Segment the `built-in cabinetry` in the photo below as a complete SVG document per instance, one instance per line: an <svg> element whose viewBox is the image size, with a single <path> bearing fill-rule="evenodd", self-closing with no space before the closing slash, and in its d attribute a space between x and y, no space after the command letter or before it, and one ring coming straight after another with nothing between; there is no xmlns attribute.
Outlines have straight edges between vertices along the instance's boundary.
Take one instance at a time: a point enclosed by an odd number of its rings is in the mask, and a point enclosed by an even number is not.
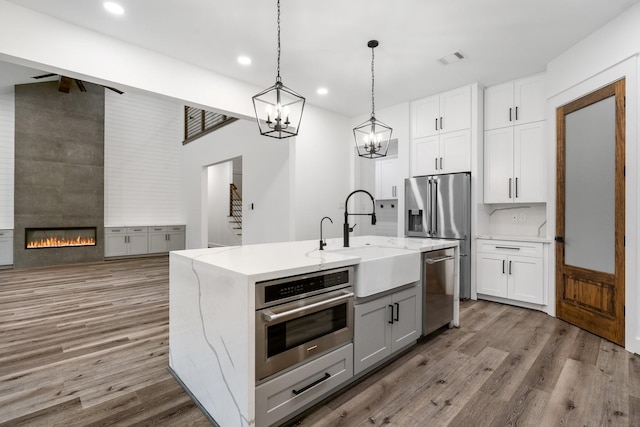
<svg viewBox="0 0 640 427"><path fill-rule="evenodd" d="M157 253L168 252L174 250L180 250L185 248L185 226L181 225L177 226L154 226L148 228L148 253Z"/></svg>
<svg viewBox="0 0 640 427"><path fill-rule="evenodd" d="M415 285L399 291L361 303L356 300L354 320L354 374L357 374L383 360L400 349L415 342L421 334L422 317L420 296L422 291L420 285Z"/></svg>
<svg viewBox="0 0 640 427"><path fill-rule="evenodd" d="M2 229L4 230L0 230L0 266L5 266L13 264L13 230Z"/></svg>
<svg viewBox="0 0 640 427"><path fill-rule="evenodd" d="M423 99L411 102L411 172L413 176L460 172L471 171L471 119L472 115L471 100L471 86L466 86L461 88Z"/></svg>
<svg viewBox="0 0 640 427"><path fill-rule="evenodd" d="M484 89L484 203L522 203L545 202L544 143L544 75L533 76Z"/></svg>
<svg viewBox="0 0 640 427"><path fill-rule="evenodd" d="M538 242L510 241L487 239L477 239L477 291L479 299L484 295L541 305L546 303L546 286L544 278L543 243Z"/></svg>
<svg viewBox="0 0 640 427"><path fill-rule="evenodd" d="M176 250L184 249L185 245L185 226L161 226L153 227L141 226L139 227L109 227L105 228L105 257L116 257L140 255L155 253L161 253Z"/></svg>
<svg viewBox="0 0 640 427"><path fill-rule="evenodd" d="M392 158L388 158L376 160L375 167L375 198L380 200L391 199L395 199L398 197L397 174L397 167L398 161L396 156Z"/></svg>

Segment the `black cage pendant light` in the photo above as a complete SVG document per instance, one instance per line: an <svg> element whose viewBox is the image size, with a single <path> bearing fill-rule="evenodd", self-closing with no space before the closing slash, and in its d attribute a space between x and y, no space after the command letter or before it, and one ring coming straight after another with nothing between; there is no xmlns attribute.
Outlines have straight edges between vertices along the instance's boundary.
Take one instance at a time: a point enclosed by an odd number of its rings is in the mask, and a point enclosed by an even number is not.
<svg viewBox="0 0 640 427"><path fill-rule="evenodd" d="M259 93L252 98L256 117L259 129L261 134L267 136L280 139L296 136L298 132L306 99L284 85L281 80L280 71L280 54L281 50L280 37L280 0L277 0L277 71L276 84Z"/></svg>
<svg viewBox="0 0 640 427"><path fill-rule="evenodd" d="M371 87L372 109L370 119L353 129L356 147L359 156L372 159L386 156L388 149L392 133L392 128L375 118L374 80L374 50L379 44L377 40L370 40L367 45L371 50L371 76L372 74Z"/></svg>

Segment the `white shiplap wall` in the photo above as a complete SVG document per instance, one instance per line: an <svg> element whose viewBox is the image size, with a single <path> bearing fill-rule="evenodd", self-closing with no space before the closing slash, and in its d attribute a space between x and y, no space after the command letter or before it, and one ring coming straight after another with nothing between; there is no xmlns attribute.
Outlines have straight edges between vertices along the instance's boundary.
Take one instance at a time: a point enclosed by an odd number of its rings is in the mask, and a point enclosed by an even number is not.
<svg viewBox="0 0 640 427"><path fill-rule="evenodd" d="M105 109L105 226L185 224L181 194L181 164L180 160L182 144L183 124L183 106L175 102L171 102L134 93L126 93L121 96L106 89Z"/></svg>
<svg viewBox="0 0 640 427"><path fill-rule="evenodd" d="M15 110L14 105L14 89L12 87L0 93L0 229L14 229L14 142L15 138L14 125Z"/></svg>

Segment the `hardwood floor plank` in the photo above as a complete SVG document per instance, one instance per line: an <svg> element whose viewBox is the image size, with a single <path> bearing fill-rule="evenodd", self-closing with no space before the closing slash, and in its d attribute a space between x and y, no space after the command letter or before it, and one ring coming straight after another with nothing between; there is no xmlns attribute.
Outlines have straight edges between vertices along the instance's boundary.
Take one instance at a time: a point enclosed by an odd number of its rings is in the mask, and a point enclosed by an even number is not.
<svg viewBox="0 0 640 427"><path fill-rule="evenodd" d="M568 356L572 359L595 365L597 361L600 350L601 338L598 337L584 330L579 330L571 352Z"/></svg>
<svg viewBox="0 0 640 427"><path fill-rule="evenodd" d="M593 389L595 382L598 377L596 373L598 370L595 366L567 358L561 373L541 421L541 425L550 426L554 426L558 425L567 426L582 425L582 420L588 419L588 415L590 411L589 405L590 401L589 394Z"/></svg>
<svg viewBox="0 0 640 427"><path fill-rule="evenodd" d="M489 425L533 427L538 427L542 426L541 421L545 413L546 407L550 398L550 393L545 392L533 387L526 385L521 386L498 414Z"/></svg>

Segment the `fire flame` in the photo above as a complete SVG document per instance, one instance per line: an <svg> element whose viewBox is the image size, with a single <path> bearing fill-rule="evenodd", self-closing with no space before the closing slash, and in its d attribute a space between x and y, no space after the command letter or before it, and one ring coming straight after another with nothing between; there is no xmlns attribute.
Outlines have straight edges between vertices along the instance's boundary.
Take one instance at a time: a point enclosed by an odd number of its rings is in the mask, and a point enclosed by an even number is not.
<svg viewBox="0 0 640 427"><path fill-rule="evenodd" d="M43 239L27 242L27 248L50 248L59 247L80 246L95 245L96 243L95 238L91 237L81 237L80 236L73 238L68 238L54 237Z"/></svg>

